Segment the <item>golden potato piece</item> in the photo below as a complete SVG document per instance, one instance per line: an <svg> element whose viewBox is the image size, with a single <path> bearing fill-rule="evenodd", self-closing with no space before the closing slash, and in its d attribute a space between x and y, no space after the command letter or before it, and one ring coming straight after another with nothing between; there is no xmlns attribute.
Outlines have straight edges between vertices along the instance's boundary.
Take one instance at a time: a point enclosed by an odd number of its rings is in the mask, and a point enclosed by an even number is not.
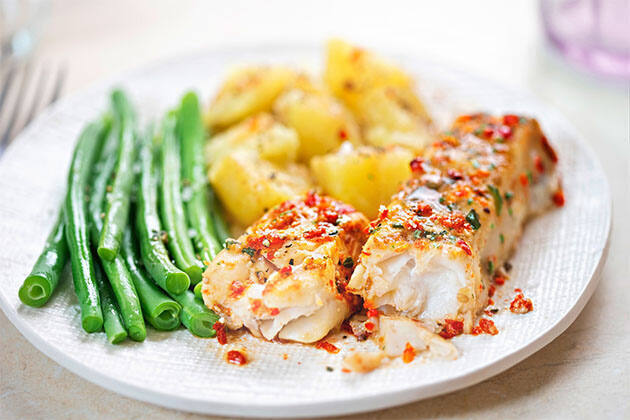
<svg viewBox="0 0 630 420"><path fill-rule="evenodd" d="M332 93L344 101L351 110L355 111L357 99L366 91L374 88L388 86L406 88L412 88L413 83L410 77L403 71L370 52L337 39L328 42L324 79Z"/></svg>
<svg viewBox="0 0 630 420"><path fill-rule="evenodd" d="M270 114L262 113L251 117L240 123L212 137L205 147L205 155L206 161L210 167L227 155L237 150L246 149L254 151L263 159L268 160L280 165L295 161L300 143L296 131L277 122Z"/></svg>
<svg viewBox="0 0 630 420"><path fill-rule="evenodd" d="M406 89L391 87L383 87L370 90L360 97L357 103L357 111L365 128L365 141L376 146L398 145L410 148L415 151L420 151L433 141L430 119L423 105L414 93Z"/></svg>
<svg viewBox="0 0 630 420"><path fill-rule="evenodd" d="M253 150L239 150L224 157L211 167L209 174L210 183L224 207L233 219L242 226L247 226L254 222L273 206L293 197L305 193L311 186L307 169L301 165L291 164L284 168L280 168L272 163L262 159Z"/></svg>
<svg viewBox="0 0 630 420"><path fill-rule="evenodd" d="M253 66L238 69L230 74L211 104L206 115L206 122L211 127L221 129L238 122L247 117L258 112L270 110L273 102L286 86L293 80L295 73L289 68L274 66Z"/></svg>
<svg viewBox="0 0 630 420"><path fill-rule="evenodd" d="M301 161L307 161L314 156L332 152L344 141L349 141L353 143L358 143L360 139L359 128L352 115L338 100L324 92L311 89L304 89L294 88L282 94L274 104L274 111L280 120L297 131L300 143L298 155Z"/></svg>
<svg viewBox="0 0 630 420"><path fill-rule="evenodd" d="M325 193L335 198L348 203L371 218L377 217L379 206L389 203L391 197L397 190L400 183L410 177L411 173L409 165L414 155L410 150L401 147L391 146L384 148L378 148L370 146L361 146L356 148L345 142L337 153L314 157L311 161L311 169L316 180Z"/></svg>

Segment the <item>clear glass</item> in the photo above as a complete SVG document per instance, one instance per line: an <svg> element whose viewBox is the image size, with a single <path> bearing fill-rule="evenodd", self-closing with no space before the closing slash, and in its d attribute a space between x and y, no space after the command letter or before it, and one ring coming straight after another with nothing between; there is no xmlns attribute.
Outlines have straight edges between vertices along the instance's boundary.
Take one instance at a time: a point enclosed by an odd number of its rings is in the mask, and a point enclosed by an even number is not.
<svg viewBox="0 0 630 420"><path fill-rule="evenodd" d="M584 68L600 74L622 78L630 80L630 0L541 0L540 4L546 34L552 45L556 48L570 61Z"/></svg>

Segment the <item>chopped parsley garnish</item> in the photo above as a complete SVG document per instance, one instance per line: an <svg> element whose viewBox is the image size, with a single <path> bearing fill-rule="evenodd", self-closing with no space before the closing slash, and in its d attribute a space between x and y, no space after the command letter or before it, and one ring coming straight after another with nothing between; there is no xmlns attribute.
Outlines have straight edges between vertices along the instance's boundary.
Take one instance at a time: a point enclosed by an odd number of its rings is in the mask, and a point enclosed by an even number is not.
<svg viewBox="0 0 630 420"><path fill-rule="evenodd" d="M397 222L390 225L394 228L402 228L400 229L404 228L404 225L401 223L399 222Z"/></svg>
<svg viewBox="0 0 630 420"><path fill-rule="evenodd" d="M467 203L469 205L470 205L475 201L471 198L468 198Z"/></svg>
<svg viewBox="0 0 630 420"><path fill-rule="evenodd" d="M439 201L440 204L444 204L446 200L445 199L443 196L440 196Z"/></svg>
<svg viewBox="0 0 630 420"><path fill-rule="evenodd" d="M289 261L289 265L294 265L294 260L292 257Z"/></svg>
<svg viewBox="0 0 630 420"><path fill-rule="evenodd" d="M511 216L513 216L513 212L511 207L509 208L508 209L508 214Z"/></svg>
<svg viewBox="0 0 630 420"><path fill-rule="evenodd" d="M420 239L418 238L422 237L423 231L419 229L415 230L414 229L413 235L414 239Z"/></svg>
<svg viewBox="0 0 630 420"><path fill-rule="evenodd" d="M481 224L479 220L478 215L474 209L471 209L466 216L467 221L473 228L475 230L479 229L481 226Z"/></svg>
<svg viewBox="0 0 630 420"><path fill-rule="evenodd" d="M487 267L489 274L493 274L494 270L494 264L492 260L488 260L487 265Z"/></svg>
<svg viewBox="0 0 630 420"><path fill-rule="evenodd" d="M532 172L528 170L526 175L530 185L533 184L533 177Z"/></svg>
<svg viewBox="0 0 630 420"><path fill-rule="evenodd" d="M513 192L512 192L509 191L505 192L504 196L507 201L511 200L513 198L514 194Z"/></svg>
<svg viewBox="0 0 630 420"><path fill-rule="evenodd" d="M499 235L499 237L501 244L503 244L505 240L504 236L501 232Z"/></svg>
<svg viewBox="0 0 630 420"><path fill-rule="evenodd" d="M229 238L225 240L224 248L229 248L230 246L239 244L239 242L235 240Z"/></svg>
<svg viewBox="0 0 630 420"><path fill-rule="evenodd" d="M457 206L453 203L449 203L447 206L447 208L451 211L453 211L456 207Z"/></svg>
<svg viewBox="0 0 630 420"><path fill-rule="evenodd" d="M500 216L503 204L503 200L499 191L498 188L493 185L488 185L488 188L493 198L494 202L495 209L498 216Z"/></svg>
<svg viewBox="0 0 630 420"><path fill-rule="evenodd" d="M246 247L242 249L242 253L244 253L250 256L251 257L253 257L256 251L256 250L250 247Z"/></svg>
<svg viewBox="0 0 630 420"><path fill-rule="evenodd" d="M352 268L354 265L353 259L351 257L347 257L342 263L344 267L348 268Z"/></svg>

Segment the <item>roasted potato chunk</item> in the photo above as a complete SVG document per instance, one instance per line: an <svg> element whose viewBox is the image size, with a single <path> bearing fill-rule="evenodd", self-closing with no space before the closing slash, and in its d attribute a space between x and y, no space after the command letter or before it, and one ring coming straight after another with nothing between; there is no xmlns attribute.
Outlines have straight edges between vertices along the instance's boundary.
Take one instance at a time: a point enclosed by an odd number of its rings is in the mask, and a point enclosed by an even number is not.
<svg viewBox="0 0 630 420"><path fill-rule="evenodd" d="M279 123L269 114L262 113L251 117L240 123L212 137L205 147L205 157L208 165L212 166L229 154L237 150L246 149L255 151L263 159L268 160L280 165L296 161L299 145L298 135L294 130Z"/></svg>
<svg viewBox="0 0 630 420"><path fill-rule="evenodd" d="M306 167L295 164L290 164L283 168L260 158L253 150L237 150L218 161L210 168L209 177L211 184L231 218L242 226L248 226L259 218L269 209L277 204L307 191L312 186Z"/></svg>
<svg viewBox="0 0 630 420"><path fill-rule="evenodd" d="M324 78L331 91L344 102L353 113L361 127L365 141L376 146L384 146L394 144L410 148L415 152L422 150L431 140L431 120L424 106L414 91L414 83L406 73L369 52L338 40L332 40L328 46L328 53Z"/></svg>
<svg viewBox="0 0 630 420"><path fill-rule="evenodd" d="M298 133L300 143L298 156L301 161L307 162L314 156L329 153L336 149L342 142L347 141L358 144L360 137L359 128L352 115L339 101L325 92L312 89L293 88L281 95L275 103L273 108L275 113L283 123L292 128Z"/></svg>
<svg viewBox="0 0 630 420"><path fill-rule="evenodd" d="M377 217L379 206L388 203L401 182L409 178L411 173L409 164L413 157L413 153L407 149L395 146L380 148L369 146L354 147L348 143L344 143L336 153L313 157L310 165L314 176L325 193L335 198L350 204L371 218Z"/></svg>
<svg viewBox="0 0 630 420"><path fill-rule="evenodd" d="M222 86L208 109L206 116L206 122L212 129L221 129L238 122L249 116L262 111L268 111L277 97L295 77L295 72L288 68L276 66L252 66L238 69L232 72Z"/></svg>

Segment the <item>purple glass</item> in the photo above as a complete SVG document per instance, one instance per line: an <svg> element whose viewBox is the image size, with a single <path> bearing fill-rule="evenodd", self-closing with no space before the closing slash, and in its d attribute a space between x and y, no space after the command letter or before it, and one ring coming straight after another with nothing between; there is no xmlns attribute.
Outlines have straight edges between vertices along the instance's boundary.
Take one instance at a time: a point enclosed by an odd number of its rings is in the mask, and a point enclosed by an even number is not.
<svg viewBox="0 0 630 420"><path fill-rule="evenodd" d="M540 4L546 34L552 45L556 48L569 60L582 67L600 74L622 78L630 81L630 0L541 0Z"/></svg>

